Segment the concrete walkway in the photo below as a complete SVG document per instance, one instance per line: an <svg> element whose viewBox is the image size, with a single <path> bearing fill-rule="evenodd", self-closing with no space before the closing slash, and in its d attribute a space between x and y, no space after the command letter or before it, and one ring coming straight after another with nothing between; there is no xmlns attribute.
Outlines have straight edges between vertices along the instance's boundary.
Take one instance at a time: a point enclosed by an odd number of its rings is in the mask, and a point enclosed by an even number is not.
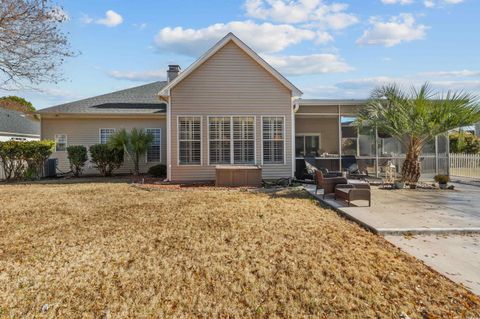
<svg viewBox="0 0 480 319"><path fill-rule="evenodd" d="M453 281L462 284L473 292L480 296L480 235L444 235L440 236L434 235L422 235L410 237L398 236L393 236L389 235L384 237L389 241L411 255L419 259L432 268L441 273Z"/></svg>
<svg viewBox="0 0 480 319"><path fill-rule="evenodd" d="M327 196L324 200L320 190L319 195L315 195L315 187L311 185L306 186L307 191L325 204L336 210L340 214L375 233L382 235L389 241L404 251L418 258L426 264L455 282L462 284L476 294L480 295L480 187L459 184L455 184L456 191L424 190L386 190L372 187L372 207L365 207L369 203L360 201L353 203L358 206L347 207L345 202L334 200L333 195Z"/></svg>

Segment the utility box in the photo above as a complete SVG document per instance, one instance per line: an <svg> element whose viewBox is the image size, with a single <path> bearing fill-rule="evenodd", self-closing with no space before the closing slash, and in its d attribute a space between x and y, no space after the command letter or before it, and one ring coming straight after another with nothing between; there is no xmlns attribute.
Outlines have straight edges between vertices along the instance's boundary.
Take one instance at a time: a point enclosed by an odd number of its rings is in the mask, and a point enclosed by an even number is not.
<svg viewBox="0 0 480 319"><path fill-rule="evenodd" d="M224 165L216 166L216 176L215 185L221 187L261 187L262 183L262 168L259 166L242 166Z"/></svg>

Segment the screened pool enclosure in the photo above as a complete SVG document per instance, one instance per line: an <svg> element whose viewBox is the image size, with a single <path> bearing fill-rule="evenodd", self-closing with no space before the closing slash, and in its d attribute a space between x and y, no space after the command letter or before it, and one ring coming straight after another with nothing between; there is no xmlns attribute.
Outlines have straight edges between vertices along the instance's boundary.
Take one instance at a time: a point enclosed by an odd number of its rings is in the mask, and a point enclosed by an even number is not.
<svg viewBox="0 0 480 319"><path fill-rule="evenodd" d="M327 169L331 171L343 171L355 163L361 171L366 172L373 177L382 177L388 164L393 162L399 174L405 157L406 150L404 144L389 136L383 135L373 127L359 129L353 124L357 112L365 101L355 100L340 101L324 100L301 100L300 105L295 115L295 139L296 177L302 180L305 176L305 157L314 158L317 167ZM422 179L429 179L437 174L448 174L448 139L446 135L440 135L431 141L425 146L421 157Z"/></svg>

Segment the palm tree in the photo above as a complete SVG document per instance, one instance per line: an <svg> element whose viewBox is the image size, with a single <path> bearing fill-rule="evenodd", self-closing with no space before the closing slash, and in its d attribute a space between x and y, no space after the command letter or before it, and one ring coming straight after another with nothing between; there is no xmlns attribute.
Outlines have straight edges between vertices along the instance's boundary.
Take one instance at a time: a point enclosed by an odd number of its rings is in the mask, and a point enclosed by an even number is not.
<svg viewBox="0 0 480 319"><path fill-rule="evenodd" d="M465 92L455 92L449 91L445 94L440 94L432 89L429 84L425 83L418 89L413 88L409 91L404 91L394 84L380 87L374 90L370 99L365 107L359 112L357 122L358 126L367 125L376 126L379 132L388 134L404 145L407 151L405 160L402 167L402 180L409 183L415 183L419 180L421 171L419 157L425 144L433 139L438 135L459 127L470 125L480 120L480 108L477 97Z"/></svg>
<svg viewBox="0 0 480 319"><path fill-rule="evenodd" d="M134 164L134 176L139 175L139 163L141 154L145 154L148 148L153 141L154 137L152 134L146 132L142 129L133 128L129 134L125 129L119 131L112 136L109 141L109 145L114 148L124 150L127 155L132 161Z"/></svg>

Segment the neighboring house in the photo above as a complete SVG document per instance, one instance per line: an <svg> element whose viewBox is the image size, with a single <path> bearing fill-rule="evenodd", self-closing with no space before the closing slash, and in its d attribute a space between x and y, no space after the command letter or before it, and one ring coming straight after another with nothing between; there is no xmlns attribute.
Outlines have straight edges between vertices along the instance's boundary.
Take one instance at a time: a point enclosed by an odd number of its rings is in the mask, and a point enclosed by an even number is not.
<svg viewBox="0 0 480 319"><path fill-rule="evenodd" d="M31 116L18 111L7 109L0 107L0 142L14 140L21 141L40 140L40 121L36 119Z"/></svg>
<svg viewBox="0 0 480 319"><path fill-rule="evenodd" d="M142 128L154 134L155 141L143 158L141 170L145 172L151 166L160 163L167 165L168 179L172 181L202 181L215 179L215 166L220 165L261 165L264 179L290 178L298 171L304 155L314 155L320 165L331 169L342 169L342 152L349 154L356 153L366 164L371 171L378 171L376 156L390 156L392 152L378 155L379 149L370 145L374 138L359 136L349 125L341 125L352 118L364 101L358 100L310 100L300 99L302 92L234 35L229 33L182 73L179 66L170 65L167 74L168 81L149 84L40 110L42 139L53 139L57 142L56 149L52 156L59 159L59 169L68 170L69 166L65 150L68 145L89 145L107 142L109 137L120 129ZM132 169L132 164L128 162L118 171L126 173ZM96 173L95 169L89 166L85 173Z"/></svg>

